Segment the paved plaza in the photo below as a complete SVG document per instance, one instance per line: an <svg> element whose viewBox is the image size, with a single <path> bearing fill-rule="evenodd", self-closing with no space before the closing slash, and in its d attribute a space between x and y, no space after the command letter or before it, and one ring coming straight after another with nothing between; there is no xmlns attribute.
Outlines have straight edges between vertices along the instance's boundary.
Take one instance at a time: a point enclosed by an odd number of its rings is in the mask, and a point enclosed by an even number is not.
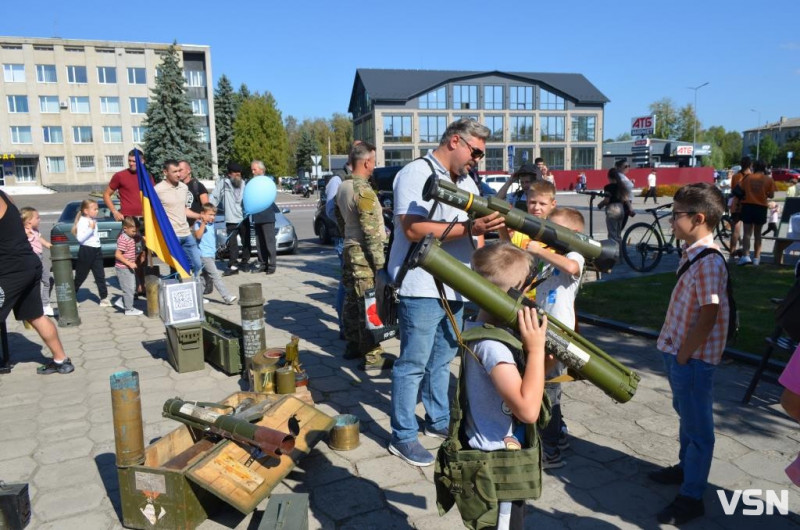
<svg viewBox="0 0 800 530"><path fill-rule="evenodd" d="M79 307L82 325L58 330L76 369L74 374L41 376L34 369L49 356L35 332L10 319L8 323L14 369L0 378L0 480L29 483L33 514L30 529L121 529L119 489L116 474L109 383L109 375L120 370L136 370L140 376L146 444L180 425L161 416L163 401L177 396L187 400L216 401L242 389L240 378L226 375L207 365L203 371L178 374L167 364L164 326L160 320L125 316L115 308L99 308L92 281L87 281L79 299L87 298ZM432 467L414 468L388 453L391 372L372 378L357 369L357 361L343 360L344 343L339 340L333 303L339 270L333 249L305 238L297 255L279 256L277 275L242 274L224 279L230 287L259 280L264 288L267 347L284 347L293 333L300 337L300 358L310 377L309 387L319 410L331 415L350 413L361 419L361 444L356 450L336 452L322 442L273 492L305 492L311 494L310 529L463 529L456 509L440 519L436 511ZM545 474L542 499L528 503L527 528L656 528L655 514L676 496L676 487L656 485L645 477L650 470L676 462L678 422L654 340L582 324L583 335L642 375L636 396L627 404L617 404L586 382L564 384L564 411L571 439L565 467ZM717 373L715 390L716 448L706 500L707 516L687 528L791 528L800 524L800 496L783 471L800 450L800 429L777 404L781 388L763 381L749 406L739 404L754 368L724 361ZM743 517L741 505L734 516L725 516L716 491L746 489L789 490L790 516ZM244 516L230 507L200 525L200 529L256 528L267 500L253 514ZM239 322L239 306L226 306L215 292L205 309ZM106 269L112 300L120 294L113 271ZM421 443L434 451L438 440L420 435ZM387 351L397 356L399 342L387 342Z"/></svg>

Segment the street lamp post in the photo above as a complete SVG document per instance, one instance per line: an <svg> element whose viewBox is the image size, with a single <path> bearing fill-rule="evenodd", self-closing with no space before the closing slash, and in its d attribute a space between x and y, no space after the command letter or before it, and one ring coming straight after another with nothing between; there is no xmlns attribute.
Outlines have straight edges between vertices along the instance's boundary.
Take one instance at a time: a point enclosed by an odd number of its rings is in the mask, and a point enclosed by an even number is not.
<svg viewBox="0 0 800 530"><path fill-rule="evenodd" d="M696 153L695 155L696 147L697 123L698 119L697 104L697 91L701 88L705 86L709 85L709 81L695 87L686 87L694 91L694 110L695 114L694 119L693 142L692 159L692 167L696 167Z"/></svg>
<svg viewBox="0 0 800 530"><path fill-rule="evenodd" d="M758 117L757 128L757 147L756 160L759 160L760 150L760 124L761 120L760 115L760 111L759 111L755 109L751 109L750 108L751 112L757 113Z"/></svg>

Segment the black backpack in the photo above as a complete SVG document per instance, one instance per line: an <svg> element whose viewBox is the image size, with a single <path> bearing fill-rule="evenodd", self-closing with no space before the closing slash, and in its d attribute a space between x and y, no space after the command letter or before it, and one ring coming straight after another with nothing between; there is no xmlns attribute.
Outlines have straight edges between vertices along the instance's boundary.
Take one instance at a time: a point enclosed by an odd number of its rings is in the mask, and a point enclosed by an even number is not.
<svg viewBox="0 0 800 530"><path fill-rule="evenodd" d="M685 263L679 270L677 274L678 279L696 262L708 255L713 254L719 255L722 259L728 274L726 290L729 304L729 316L728 329L726 337L728 342L735 342L739 329L739 317L733 293L733 289L730 271L727 266L726 260L724 256L719 250L712 248L706 248L693 258Z"/></svg>

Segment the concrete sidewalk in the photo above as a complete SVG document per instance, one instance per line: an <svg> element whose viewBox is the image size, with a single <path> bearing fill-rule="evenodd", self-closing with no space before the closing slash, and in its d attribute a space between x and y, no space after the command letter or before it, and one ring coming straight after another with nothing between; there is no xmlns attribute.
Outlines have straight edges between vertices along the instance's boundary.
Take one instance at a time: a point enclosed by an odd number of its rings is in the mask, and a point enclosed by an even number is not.
<svg viewBox="0 0 800 530"><path fill-rule="evenodd" d="M37 376L34 368L45 359L38 335L9 319L12 360L17 363L11 374L0 376L0 480L29 483L34 516L29 529L121 529L108 376L117 370L130 369L140 373L146 443L179 426L161 417L162 402L171 397L205 401L218 400L240 389L239 380L207 367L202 371L178 375L167 363L163 324L157 319L124 316L114 308L100 308L93 293L80 307L82 326L58 330L77 370L71 375ZM344 343L338 340L333 302L338 276L337 259L331 248L303 242L299 254L280 257L276 276L245 274L224 278L229 287L256 281L264 283L267 346L284 347L293 333L301 337L301 361L310 374L310 388L320 410L330 414L353 413L361 419L361 445L353 451L335 452L322 442L274 492L309 492L311 497L310 528L455 529L463 527L455 509L441 519L436 512L432 468L412 468L385 450L389 435L390 373L368 378L357 369L357 362L342 360ZM654 515L674 497L677 488L652 484L645 475L657 466L674 464L677 458L677 420L654 341L582 325L584 335L642 376L637 394L629 404L616 404L594 387L584 382L565 384L564 414L571 434L566 466L545 476L543 498L530 504L525 526L532 528L657 528ZM778 386L762 382L749 406L739 405L753 368L723 363L717 373L715 413L718 437L706 501L707 516L689 528L751 528L761 524L773 529L796 527L800 516L743 516L741 504L732 517L724 515L716 490L725 488L729 499L735 489L789 490L789 506L794 515L800 508L800 496L782 471L800 450L799 426L780 411ZM231 507L202 524L200 529L256 528L267 501L263 501L255 514L243 516ZM223 305L216 292L205 309L239 322L239 307ZM108 273L112 298L119 294L114 276ZM438 440L421 436L422 443L433 450ZM400 344L392 340L386 350L396 355Z"/></svg>

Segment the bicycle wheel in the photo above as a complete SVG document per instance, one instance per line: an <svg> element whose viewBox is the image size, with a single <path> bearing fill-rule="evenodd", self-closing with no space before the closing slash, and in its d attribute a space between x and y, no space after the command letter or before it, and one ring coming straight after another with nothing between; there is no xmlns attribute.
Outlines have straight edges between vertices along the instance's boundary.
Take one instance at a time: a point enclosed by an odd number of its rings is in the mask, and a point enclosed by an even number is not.
<svg viewBox="0 0 800 530"><path fill-rule="evenodd" d="M733 225L730 215L725 214L721 217L716 229L716 236L719 241L721 246L727 251L731 250L729 246L732 232Z"/></svg>
<svg viewBox="0 0 800 530"><path fill-rule="evenodd" d="M622 253L625 260L630 267L635 270L641 272L647 272L655 268L662 258L664 245L661 235L649 224L645 223L636 223L628 228L624 235L623 240Z"/></svg>

